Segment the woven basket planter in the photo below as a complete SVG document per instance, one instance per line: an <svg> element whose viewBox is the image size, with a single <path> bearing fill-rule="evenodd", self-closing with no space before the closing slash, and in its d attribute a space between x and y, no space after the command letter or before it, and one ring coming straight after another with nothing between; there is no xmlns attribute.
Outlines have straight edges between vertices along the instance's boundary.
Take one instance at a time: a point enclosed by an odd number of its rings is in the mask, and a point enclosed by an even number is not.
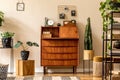
<svg viewBox="0 0 120 80"><path fill-rule="evenodd" d="M8 69L8 65L2 64L0 64L0 80L6 80L7 76Z"/></svg>

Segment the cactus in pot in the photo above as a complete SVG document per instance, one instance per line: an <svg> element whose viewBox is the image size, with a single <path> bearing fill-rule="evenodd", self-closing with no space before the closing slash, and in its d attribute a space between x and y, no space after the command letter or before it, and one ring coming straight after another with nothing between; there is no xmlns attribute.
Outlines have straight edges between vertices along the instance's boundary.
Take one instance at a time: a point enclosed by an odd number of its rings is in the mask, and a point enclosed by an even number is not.
<svg viewBox="0 0 120 80"><path fill-rule="evenodd" d="M92 60L93 58L93 51L92 38L92 33L91 28L90 17L88 17L87 22L86 28L85 28L84 41L84 60Z"/></svg>

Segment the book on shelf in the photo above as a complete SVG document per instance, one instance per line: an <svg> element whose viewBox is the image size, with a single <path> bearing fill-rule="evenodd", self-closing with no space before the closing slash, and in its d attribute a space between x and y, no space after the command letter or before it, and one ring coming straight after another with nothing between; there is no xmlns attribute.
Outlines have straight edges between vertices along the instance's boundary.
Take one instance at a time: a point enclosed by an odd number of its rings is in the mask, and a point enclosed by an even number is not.
<svg viewBox="0 0 120 80"><path fill-rule="evenodd" d="M114 23L112 27L114 29L120 29L120 23ZM111 29L111 25L109 25L108 29Z"/></svg>

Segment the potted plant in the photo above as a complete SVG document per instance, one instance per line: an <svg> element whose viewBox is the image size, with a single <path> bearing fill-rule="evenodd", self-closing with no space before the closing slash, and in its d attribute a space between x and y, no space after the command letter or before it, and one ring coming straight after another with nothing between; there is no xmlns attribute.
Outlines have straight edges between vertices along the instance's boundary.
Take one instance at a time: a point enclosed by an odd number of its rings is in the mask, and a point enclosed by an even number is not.
<svg viewBox="0 0 120 80"><path fill-rule="evenodd" d="M93 58L93 51L92 38L92 34L91 27L90 18L88 16L87 23L86 28L85 28L84 41L84 60L92 60Z"/></svg>
<svg viewBox="0 0 120 80"><path fill-rule="evenodd" d="M0 26L2 26L2 22L4 21L4 14L1 10L0 13Z"/></svg>
<svg viewBox="0 0 120 80"><path fill-rule="evenodd" d="M25 46L23 43L24 42L18 41L17 42L14 46L16 48L20 47L21 46L23 50L21 52L21 56L22 60L28 60L29 54L29 53L28 49L33 46L38 47L40 46L35 42L27 41Z"/></svg>
<svg viewBox="0 0 120 80"><path fill-rule="evenodd" d="M11 48L12 46L13 39L11 38L15 35L14 34L13 32L3 32L2 34L1 32L2 42L3 48Z"/></svg>

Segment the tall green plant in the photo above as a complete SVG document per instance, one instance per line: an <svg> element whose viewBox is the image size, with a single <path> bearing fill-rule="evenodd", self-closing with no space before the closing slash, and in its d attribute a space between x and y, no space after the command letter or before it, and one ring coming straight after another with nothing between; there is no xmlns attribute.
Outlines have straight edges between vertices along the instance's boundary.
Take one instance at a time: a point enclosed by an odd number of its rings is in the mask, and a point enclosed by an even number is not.
<svg viewBox="0 0 120 80"><path fill-rule="evenodd" d="M92 33L91 28L90 17L88 17L87 22L87 23L84 36L84 50L92 50L93 49L92 40Z"/></svg>

